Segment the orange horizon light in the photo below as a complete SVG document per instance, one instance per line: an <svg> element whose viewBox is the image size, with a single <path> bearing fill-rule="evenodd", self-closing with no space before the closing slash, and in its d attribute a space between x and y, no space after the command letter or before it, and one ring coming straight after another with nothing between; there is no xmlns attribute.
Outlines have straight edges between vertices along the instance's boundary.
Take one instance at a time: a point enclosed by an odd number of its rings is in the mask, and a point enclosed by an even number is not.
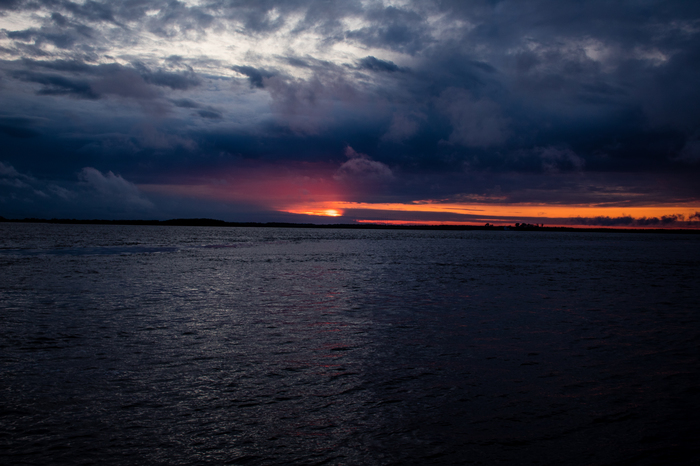
<svg viewBox="0 0 700 466"><path fill-rule="evenodd" d="M356 221L360 223L369 223L429 225L478 225L486 222L501 225L532 220L536 223L546 223L551 226L573 226L577 218L609 217L614 218L629 216L636 219L669 216L682 216L690 219L700 211L700 205L693 204L677 205L622 206L606 206L585 204L573 205L554 205L538 204L442 203L430 201L422 201L407 203L367 203L343 201L339 202L321 202L280 209L285 212L299 214L340 217L351 211L368 211L403 212L407 217L396 219L363 219L359 212L355 212ZM426 220L410 219L412 213L452 214L467 215L475 218L462 220ZM619 228L635 228L631 225L620 225ZM565 218L573 221L561 224ZM580 224L581 226L596 227L600 226Z"/></svg>

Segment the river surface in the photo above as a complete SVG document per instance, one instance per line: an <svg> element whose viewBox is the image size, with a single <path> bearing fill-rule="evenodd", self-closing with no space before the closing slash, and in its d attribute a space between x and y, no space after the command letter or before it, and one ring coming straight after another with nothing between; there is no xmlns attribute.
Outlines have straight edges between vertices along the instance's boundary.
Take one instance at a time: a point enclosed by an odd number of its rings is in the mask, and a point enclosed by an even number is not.
<svg viewBox="0 0 700 466"><path fill-rule="evenodd" d="M252 465L309 464L387 465L392 464L699 464L700 458L700 235L490 231L421 231L16 224L0 224L0 462L7 464L247 464Z"/></svg>

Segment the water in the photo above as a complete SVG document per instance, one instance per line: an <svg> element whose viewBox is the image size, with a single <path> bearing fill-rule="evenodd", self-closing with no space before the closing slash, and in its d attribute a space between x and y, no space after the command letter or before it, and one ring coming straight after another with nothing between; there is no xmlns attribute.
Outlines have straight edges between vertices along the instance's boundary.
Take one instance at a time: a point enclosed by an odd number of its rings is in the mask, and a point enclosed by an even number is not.
<svg viewBox="0 0 700 466"><path fill-rule="evenodd" d="M469 232L0 224L0 461L9 464L495 464L696 464L700 458L700 317L700 240L699 236L477 231Z"/></svg>

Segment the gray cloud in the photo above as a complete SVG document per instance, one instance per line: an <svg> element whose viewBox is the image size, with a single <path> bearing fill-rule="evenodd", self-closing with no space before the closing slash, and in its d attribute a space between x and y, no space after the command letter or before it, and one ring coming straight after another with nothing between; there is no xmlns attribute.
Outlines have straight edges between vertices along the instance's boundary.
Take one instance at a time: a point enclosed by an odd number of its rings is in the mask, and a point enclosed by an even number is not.
<svg viewBox="0 0 700 466"><path fill-rule="evenodd" d="M127 0L75 2L64 0L0 1L1 14L13 15L22 10L32 25L0 32L0 88L3 104L0 126L4 162L27 171L53 170L65 179L87 165L155 179L170 171L224 170L237 159L274 159L277 163L316 162L343 164L341 178L375 168L378 158L392 167L392 188L403 199L482 194L498 185L509 200L564 202L602 198L689 203L700 200L698 150L700 86L700 3L683 1L607 2L596 0L575 3L546 0L515 2L419 0L388 6L378 2L212 0L193 5L167 0ZM337 160L345 143L373 156ZM209 57L197 46L210 41L220 55ZM42 118L41 123L22 120L29 114ZM219 34L241 39L222 43ZM241 75L232 86L231 69ZM232 55L220 54L223 45Z"/></svg>
<svg viewBox="0 0 700 466"><path fill-rule="evenodd" d="M0 10L11 10L17 8L22 4L24 0L0 0Z"/></svg>
<svg viewBox="0 0 700 466"><path fill-rule="evenodd" d="M233 66L232 69L248 77L251 87L260 88L264 88L264 78L270 78L276 75L277 73L260 68L255 68L251 66Z"/></svg>
<svg viewBox="0 0 700 466"><path fill-rule="evenodd" d="M688 139L681 150L676 159L680 161L692 164L696 164L700 163L700 139L694 136Z"/></svg>
<svg viewBox="0 0 700 466"><path fill-rule="evenodd" d="M509 135L507 118L503 117L499 105L487 98L474 98L470 92L464 89L448 88L441 94L437 104L444 113L449 117L453 130L449 137L450 143L463 145L469 147L488 147L500 145L505 142Z"/></svg>
<svg viewBox="0 0 700 466"><path fill-rule="evenodd" d="M109 94L141 100L146 100L155 99L159 95L156 89L148 84L144 78L134 70L126 68L115 66L110 73L105 73L93 82L91 87L97 92L101 94Z"/></svg>
<svg viewBox="0 0 700 466"><path fill-rule="evenodd" d="M90 189L96 192L103 202L107 203L111 206L116 206L133 207L139 209L149 209L153 208L153 204L143 196L134 184L115 174L110 171L105 174L91 167L86 167L79 173L79 179Z"/></svg>
<svg viewBox="0 0 700 466"><path fill-rule="evenodd" d="M317 134L322 128L330 126L334 122L332 112L335 105L340 103L351 105L357 103L359 94L352 82L348 80L342 69L338 68L315 72L310 79L289 78L281 76L273 76L264 80L265 86L272 98L272 106L280 122L289 127L292 131L302 134Z"/></svg>
<svg viewBox="0 0 700 466"><path fill-rule="evenodd" d="M359 61L359 68L372 71L383 72L396 72L402 70L396 64L390 61L381 60L376 58L372 56L367 56Z"/></svg>
<svg viewBox="0 0 700 466"><path fill-rule="evenodd" d="M143 195L133 183L109 171L104 174L93 167L85 167L78 174L78 181L69 181L62 184L24 174L17 170L13 166L0 162L0 205L4 211L17 214L23 212L46 217L51 217L69 212L78 213L83 218L87 216L97 217L107 215L117 215L152 212L154 208L153 203Z"/></svg>
<svg viewBox="0 0 700 466"><path fill-rule="evenodd" d="M0 117L0 132L10 137L23 139L30 138L34 138L40 136L41 133L35 129L36 124L36 120L30 118L20 117L10 118L4 117Z"/></svg>
<svg viewBox="0 0 700 466"><path fill-rule="evenodd" d="M377 7L368 9L365 13L365 18L371 21L372 25L345 32L346 39L355 40L369 47L380 47L412 54L418 52L429 41L426 24L423 17L414 11L406 10L391 6L386 8Z"/></svg>
<svg viewBox="0 0 700 466"><path fill-rule="evenodd" d="M223 115L219 111L212 109L202 109L197 111L197 113L200 117L208 119L222 119Z"/></svg>
<svg viewBox="0 0 700 466"><path fill-rule="evenodd" d="M175 90L186 90L201 84L201 80L199 78L194 72L190 70L182 72L172 72L161 70L152 71L142 65L136 67L146 82L158 86L168 87Z"/></svg>
<svg viewBox="0 0 700 466"><path fill-rule="evenodd" d="M133 66L124 66L117 64L92 65L78 59L64 60L35 60L26 58L14 63L15 67L20 67L10 75L18 80L43 85L37 91L37 95L64 96L92 100L108 97L127 99L137 102L150 114L162 115L168 112L168 103L162 88L180 91L189 90L202 84L200 78L190 69L179 71L153 70L141 63L137 63ZM218 110L206 107L203 118L216 118L215 114ZM177 105L178 99L169 99Z"/></svg>
<svg viewBox="0 0 700 466"><path fill-rule="evenodd" d="M577 155L571 150L567 148L559 148L551 147L538 148L534 149L534 153L541 161L543 170L550 173L557 173L560 171L579 171L583 169L585 164L585 160Z"/></svg>
<svg viewBox="0 0 700 466"><path fill-rule="evenodd" d="M161 69L152 70L143 63L137 62L132 66L124 66L117 64L92 65L75 58L70 60L59 59L55 60L34 60L24 59L20 62L28 68L43 68L65 73L91 76L108 77L116 73L136 73L147 83L162 87L168 87L174 90L185 90L201 85L201 79L189 66L180 71L169 71Z"/></svg>
<svg viewBox="0 0 700 466"><path fill-rule="evenodd" d="M370 159L368 155L364 154L358 153L351 147L347 146L345 150L345 154L348 160L340 166L335 175L335 180L358 183L367 183L386 182L392 180L394 176L390 168L386 165L380 162Z"/></svg>
<svg viewBox="0 0 700 466"><path fill-rule="evenodd" d="M176 106L182 108L188 108L192 109L201 107L201 105L196 102L189 99L181 98L183 99L177 99L170 101Z"/></svg>
<svg viewBox="0 0 700 466"><path fill-rule="evenodd" d="M171 101L176 107L182 108L193 109L197 109L195 113L201 117L207 119L222 119L223 115L220 110L210 106L205 107L200 104L189 99L176 99Z"/></svg>
<svg viewBox="0 0 700 466"><path fill-rule="evenodd" d="M94 91L90 83L85 80L73 79L58 75L39 73L28 71L15 72L14 77L21 80L40 84L45 86L37 92L41 95L67 95L79 98L90 99L95 99L99 98L99 94Z"/></svg>
<svg viewBox="0 0 700 466"><path fill-rule="evenodd" d="M395 113L392 118L391 124L387 133L382 136L382 140L394 142L402 142L410 138L416 134L420 127L420 125L426 121L427 116L420 112L412 111L407 113L399 112Z"/></svg>
<svg viewBox="0 0 700 466"><path fill-rule="evenodd" d="M57 195L61 198L66 199L69 195L65 190L53 184L43 182L32 176L19 172L11 165L0 162L0 202L5 203L9 201L16 201L20 202L25 201L33 202L40 201L51 198L51 193Z"/></svg>

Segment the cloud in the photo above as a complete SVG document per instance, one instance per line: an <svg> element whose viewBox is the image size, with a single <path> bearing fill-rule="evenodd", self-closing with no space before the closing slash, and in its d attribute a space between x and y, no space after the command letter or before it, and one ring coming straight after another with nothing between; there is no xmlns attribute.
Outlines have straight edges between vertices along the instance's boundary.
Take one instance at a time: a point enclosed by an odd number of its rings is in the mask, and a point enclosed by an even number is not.
<svg viewBox="0 0 700 466"><path fill-rule="evenodd" d="M415 11L390 6L385 8L379 7L370 7L365 13L365 19L369 20L370 25L345 32L346 38L352 41L357 41L368 47L384 48L410 54L413 54L424 47L429 40L428 28L423 17Z"/></svg>
<svg viewBox="0 0 700 466"><path fill-rule="evenodd" d="M37 95L63 95L82 99L95 100L108 96L127 98L137 101L151 113L162 114L167 112L167 106L163 100L163 93L159 88L165 87L175 90L188 90L201 84L200 78L191 70L172 72L159 69L155 71L140 63L130 66L123 66L115 63L98 65L91 65L79 60L31 60L25 59L20 62L28 69L21 69L14 72L13 77L22 81L36 83L44 86L37 91ZM48 69L62 74L42 72L36 69Z"/></svg>
<svg viewBox="0 0 700 466"><path fill-rule="evenodd" d="M0 162L0 176L11 178L16 178L20 176L20 175L13 167L9 165L5 165L4 163Z"/></svg>
<svg viewBox="0 0 700 466"><path fill-rule="evenodd" d="M442 92L436 104L442 112L448 116L453 129L449 137L449 143L472 147L484 148L496 146L503 144L509 136L508 121L501 113L500 106L486 97L475 99L471 93L465 89L449 88Z"/></svg>
<svg viewBox="0 0 700 466"><path fill-rule="evenodd" d="M0 134L4 134L13 138L26 139L38 137L41 133L31 127L35 125L34 119L20 117L12 118L6 118L0 117Z"/></svg>
<svg viewBox="0 0 700 466"><path fill-rule="evenodd" d="M132 218L154 211L154 204L142 194L135 185L121 176L109 171L104 174L93 167L85 167L78 174L78 182L70 181L56 182L31 176L20 172L11 165L0 162L0 205L6 213L17 216L37 216L49 218L61 215L84 218L101 218L118 216Z"/></svg>
<svg viewBox="0 0 700 466"><path fill-rule="evenodd" d="M222 113L216 110L212 109L202 109L197 111L197 114L201 117L207 119L218 120L223 118L223 117Z"/></svg>
<svg viewBox="0 0 700 466"><path fill-rule="evenodd" d="M23 30L6 32L7 37L15 41L24 42L39 47L49 44L59 49L70 49L80 42L87 40L95 40L95 31L90 27L79 23L75 23L68 20L60 14L55 13L51 16L52 21L47 21L45 25L39 28L31 28Z"/></svg>
<svg viewBox="0 0 700 466"><path fill-rule="evenodd" d="M388 61L378 59L373 56L367 56L359 61L359 68L371 71L382 72L390 72L388 73L396 72L401 70L394 62Z"/></svg>
<svg viewBox="0 0 700 466"><path fill-rule="evenodd" d="M192 109L199 108L202 106L196 102L189 99L183 99L185 98L181 99L177 99L170 101L176 106L182 108L188 108Z"/></svg>
<svg viewBox="0 0 700 466"><path fill-rule="evenodd" d="M277 73L260 68L255 68L251 66L233 66L232 69L243 75L247 76L250 83L251 88L264 88L264 78L270 78L276 75Z"/></svg>
<svg viewBox="0 0 700 466"><path fill-rule="evenodd" d="M186 90L201 84L201 80L199 78L193 71L177 72L170 72L162 70L152 71L144 67L139 67L143 78L147 82L154 85L168 87L175 90Z"/></svg>
<svg viewBox="0 0 700 466"><path fill-rule="evenodd" d="M692 164L700 164L700 138L695 136L688 139L685 143L682 149L679 154L675 158L675 160Z"/></svg>
<svg viewBox="0 0 700 466"><path fill-rule="evenodd" d="M191 139L177 134L167 133L158 129L149 123L145 123L140 127L139 142L142 147L161 151L165 150L184 149L191 151L197 149L197 144Z"/></svg>
<svg viewBox="0 0 700 466"><path fill-rule="evenodd" d="M264 79L265 87L272 98L272 107L280 121L287 125L292 131L302 134L317 134L321 128L329 126L333 121L332 110L337 103L351 105L357 103L358 92L352 83L348 81L343 73L335 69L327 71L316 71L310 79L290 78L275 76Z"/></svg>
<svg viewBox="0 0 700 466"><path fill-rule="evenodd" d="M344 153L349 160L343 163L337 171L334 177L337 181L356 182L362 183L367 182L384 182L391 181L394 177L391 169L386 165L380 162L370 159L368 155L364 154L358 153L351 147L347 146Z"/></svg>
<svg viewBox="0 0 700 466"><path fill-rule="evenodd" d="M189 99L175 99L170 101L177 107L181 108L194 109L198 109L194 112L202 118L215 120L223 118L223 114L221 110L215 108L210 106L203 106L196 102Z"/></svg>
<svg viewBox="0 0 700 466"><path fill-rule="evenodd" d="M535 149L535 152L541 160L543 170L550 173L557 173L560 171L578 171L582 170L585 164L584 159L575 154L573 151L567 148L560 148L549 146L551 147L539 148Z"/></svg>
<svg viewBox="0 0 700 466"><path fill-rule="evenodd" d="M98 78L93 81L90 86L92 91L101 96L110 96L120 98L128 99L139 104L147 112L154 115L165 115L168 111L168 107L162 98L163 94L154 86L150 84L135 69L118 66L111 66L110 72L101 72Z"/></svg>
<svg viewBox="0 0 700 466"><path fill-rule="evenodd" d="M240 160L283 164L328 162L329 154L339 154L345 144L372 155L342 160L338 178L360 180L362 173L392 173L391 195L410 200L488 193L498 185L509 200L577 203L581 200L659 204L698 201L700 112L700 3L676 1L570 3L552 0L510 2L433 0L320 2L316 0L263 1L67 0L3 1L0 37L0 75L3 99L0 111L0 140L3 162L25 173L36 173L74 193L83 189L65 183L84 167L138 176L146 184L182 173L233 171ZM7 186L21 182L56 198L45 182L6 178L6 190L31 197L29 189Z"/></svg>
<svg viewBox="0 0 700 466"><path fill-rule="evenodd" d="M50 74L38 73L27 71L21 71L14 74L15 79L41 84L45 87L36 92L40 95L66 95L78 98L89 99L99 99L99 94L94 91L91 85L88 81L67 78L63 76Z"/></svg>
<svg viewBox="0 0 700 466"><path fill-rule="evenodd" d="M427 119L426 115L420 112L414 112L405 113L401 112L394 113L389 130L382 136L382 140L393 142L403 142L416 134L419 129L421 124Z"/></svg>
<svg viewBox="0 0 700 466"><path fill-rule="evenodd" d="M135 185L110 171L105 175L95 168L89 167L85 167L78 175L84 186L95 192L103 203L108 205L112 208L118 208L123 207L141 209L151 209L154 207L152 203L142 195Z"/></svg>
<svg viewBox="0 0 700 466"><path fill-rule="evenodd" d="M145 81L141 75L134 70L117 66L113 66L110 73L105 73L92 83L92 87L97 92L101 94L110 94L122 97L132 98L138 100L151 100L157 98L159 95L156 90Z"/></svg>
<svg viewBox="0 0 700 466"><path fill-rule="evenodd" d="M0 10L11 10L16 8L20 6L24 1L25 0L0 0Z"/></svg>
<svg viewBox="0 0 700 466"><path fill-rule="evenodd" d="M27 195L32 203L36 198L43 199L50 197L44 190L57 188L55 185L43 183L32 176L21 173L11 165L0 162L0 200L6 202L8 198L14 200L27 199Z"/></svg>

